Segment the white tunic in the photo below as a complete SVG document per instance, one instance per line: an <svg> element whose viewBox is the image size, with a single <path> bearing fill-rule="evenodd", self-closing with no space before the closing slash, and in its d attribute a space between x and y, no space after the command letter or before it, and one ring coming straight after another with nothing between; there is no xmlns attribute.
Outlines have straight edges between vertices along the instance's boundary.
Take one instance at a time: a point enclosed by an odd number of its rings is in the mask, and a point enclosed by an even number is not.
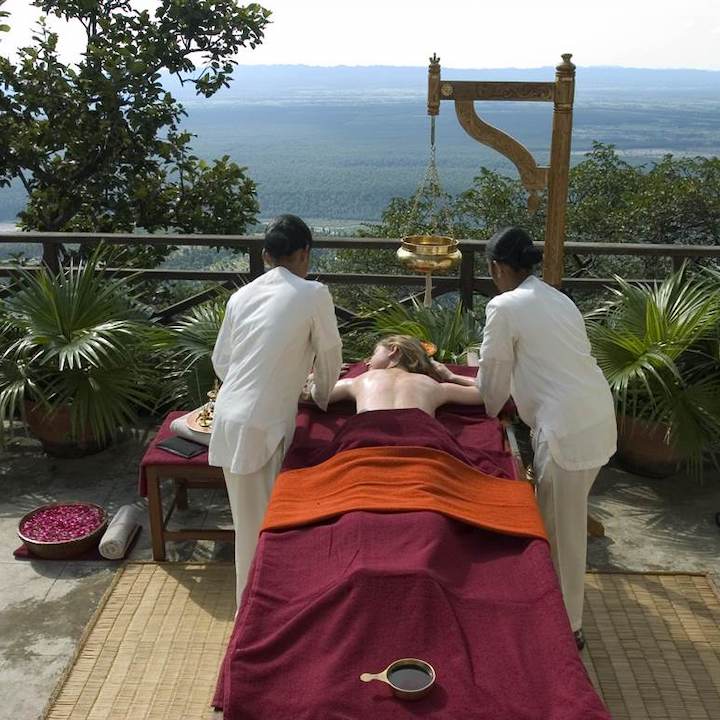
<svg viewBox="0 0 720 720"><path fill-rule="evenodd" d="M523 421L533 429L542 431L554 460L565 470L583 470L603 466L616 450L616 424L613 399L608 383L593 357L581 312L566 295L531 275L514 290L497 295L486 305L486 319L477 379L489 415L496 416L511 394Z"/></svg>
<svg viewBox="0 0 720 720"><path fill-rule="evenodd" d="M300 278L283 267L276 267L238 290L231 296L212 356L215 372L223 383L216 400L208 464L227 468L234 474L251 474L267 463L282 440L287 450L293 437L298 400L309 371L314 367L315 399L319 406L326 408L329 394L338 378L342 361L342 348L330 292L320 283Z"/></svg>

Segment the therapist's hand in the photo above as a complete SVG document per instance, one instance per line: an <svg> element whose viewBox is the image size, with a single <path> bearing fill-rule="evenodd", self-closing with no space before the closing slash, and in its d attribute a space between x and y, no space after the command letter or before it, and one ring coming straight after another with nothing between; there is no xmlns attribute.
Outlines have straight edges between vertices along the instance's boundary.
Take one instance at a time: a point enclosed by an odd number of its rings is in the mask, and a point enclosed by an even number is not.
<svg viewBox="0 0 720 720"><path fill-rule="evenodd" d="M472 378L456 374L451 371L443 364L433 360L430 361L441 379L441 382L453 383L458 385L470 387L475 385L475 380Z"/></svg>
<svg viewBox="0 0 720 720"><path fill-rule="evenodd" d="M311 393L314 380L314 374L311 372L308 376L305 382L301 392L300 399L302 401L311 401L312 397Z"/></svg>
<svg viewBox="0 0 720 720"><path fill-rule="evenodd" d="M441 382L454 382L455 375L443 364L437 361L431 359L430 361L435 371L437 376Z"/></svg>

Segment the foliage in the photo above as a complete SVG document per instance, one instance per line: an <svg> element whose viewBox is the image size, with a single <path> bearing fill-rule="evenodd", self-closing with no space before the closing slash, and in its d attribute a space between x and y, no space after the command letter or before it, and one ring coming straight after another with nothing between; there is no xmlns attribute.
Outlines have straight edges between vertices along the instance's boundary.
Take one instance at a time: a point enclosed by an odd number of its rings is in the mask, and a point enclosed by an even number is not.
<svg viewBox="0 0 720 720"><path fill-rule="evenodd" d="M613 291L613 299L588 316L588 332L594 354L612 389L620 415L643 418L668 425L668 442L697 470L704 452L716 450L720 435L720 357L718 353L718 328L720 324L720 280L713 281L707 274L692 276L686 267L656 285L633 285L618 277L619 289Z"/></svg>
<svg viewBox="0 0 720 720"><path fill-rule="evenodd" d="M260 44L270 13L255 2L242 8L233 0L161 0L154 13L136 8L130 0L36 0L33 4L46 14L83 25L87 41L80 62L63 64L58 55L58 35L50 31L43 16L33 37L33 44L19 50L17 64L0 57L0 132L4 141L0 148L0 188L18 177L27 192L27 205L20 214L21 227L28 230L59 231L131 232L140 227L148 232L171 228L182 232L239 233L254 220L258 209L254 185L244 170L226 156L208 164L191 153L191 135L180 127L185 110L161 84L161 72L169 72L194 87L197 94L208 98L230 82L238 50ZM154 265L168 253L169 246L145 247L137 263ZM203 64L197 71L195 58Z"/></svg>
<svg viewBox="0 0 720 720"><path fill-rule="evenodd" d="M595 142L584 160L570 169L566 240L580 242L615 242L685 244L720 244L720 158L678 158L668 155L649 166L633 166L622 160L613 146ZM519 181L483 168L469 189L459 195L453 205L453 222L457 237L486 239L498 228L513 224L523 225L539 241L544 239L546 200L545 196L537 213L532 215L527 212L527 194ZM571 255L566 259L566 275L589 274L605 278L619 272L625 277L648 277L665 270L664 261L651 258L616 258L598 255L590 261ZM385 237L400 237L409 209L409 200L396 198L389 203L379 224L370 227L372 234Z"/></svg>
<svg viewBox="0 0 720 720"><path fill-rule="evenodd" d="M398 238L409 235L424 234L441 234L452 233L457 235L454 228L456 211L452 197L448 194L434 188L423 187L409 198L393 198L383 213L380 225L370 224L359 233L364 236L374 236Z"/></svg>
<svg viewBox="0 0 720 720"><path fill-rule="evenodd" d="M8 32L11 27L6 24L0 22L0 32ZM10 12L0 10L0 20L8 17ZM0 0L0 8L4 4L6 0Z"/></svg>
<svg viewBox="0 0 720 720"><path fill-rule="evenodd" d="M317 249L312 251L312 267L309 277L313 278L313 273L338 273L368 275L373 274L400 275L407 271L398 263L395 250L375 250L349 249L329 250ZM342 283L332 285L332 292L335 304L356 313L361 312L366 306L375 304L377 287L366 285ZM387 294L399 300L419 291L419 287L401 286L392 286Z"/></svg>
<svg viewBox="0 0 720 720"><path fill-rule="evenodd" d="M212 300L192 308L169 327L159 347L167 353L167 367L168 391L175 406L197 407L207 401L207 393L213 386L216 379L211 360L212 353L225 313L226 304L230 293L226 291L219 291L218 296Z"/></svg>
<svg viewBox="0 0 720 720"><path fill-rule="evenodd" d="M343 349L343 359L348 362L359 362L368 359L372 354L375 346L379 337L377 333L366 327L361 325L344 328L340 327Z"/></svg>
<svg viewBox="0 0 720 720"><path fill-rule="evenodd" d="M86 261L66 267L56 276L43 266L35 272L21 270L14 291L0 305L0 418L6 422L23 413L24 401L41 403L50 413L61 406L70 405L73 436L78 437L88 430L101 442L112 436L120 428L134 425L138 408L149 408L153 405L159 375L146 352L155 339L155 328L135 305L126 280L104 277L98 271L105 258L99 250Z"/></svg>
<svg viewBox="0 0 720 720"><path fill-rule="evenodd" d="M432 307L426 307L415 301L410 307L393 300L388 300L381 309L374 314L373 319L375 329L379 335L389 335L396 334L407 335L432 342L437 348L436 360L443 362L457 363L469 348L479 343L480 331L478 321L472 311L463 312L461 304L457 302L453 305L445 305L436 302Z"/></svg>
<svg viewBox="0 0 720 720"><path fill-rule="evenodd" d="M480 174L474 178L472 187L459 195L455 205L459 237L487 239L498 229L506 226L517 225L526 227L533 237L540 239L544 233L546 205L544 196L541 206L535 214L528 213L527 204L527 194L519 181L498 174L485 168L481 168Z"/></svg>

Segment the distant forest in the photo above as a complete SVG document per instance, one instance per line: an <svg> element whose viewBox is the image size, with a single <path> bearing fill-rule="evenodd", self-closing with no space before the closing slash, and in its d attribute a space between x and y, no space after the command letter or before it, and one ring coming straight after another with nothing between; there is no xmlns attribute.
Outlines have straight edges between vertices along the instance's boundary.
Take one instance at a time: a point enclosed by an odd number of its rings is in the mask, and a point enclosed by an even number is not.
<svg viewBox="0 0 720 720"><path fill-rule="evenodd" d="M319 222L377 220L392 198L411 196L423 177L429 154L429 122L425 108L425 68L315 68L299 66L246 66L239 69L233 85L210 100L197 100L168 78L167 87L184 102L188 115L186 127L197 135L193 146L199 157L212 158L226 154L248 168L257 185L262 218L288 210ZM659 159L663 154L720 156L720 72L673 70L635 70L619 68L578 68L572 159L579 162L595 141L614 144L623 158L637 164ZM443 103L437 129L438 163L441 180L447 191L455 195L469 188L482 165L514 176L514 169L505 159L468 138L459 126L451 103ZM524 142L542 163L548 156L552 105L525 103L477 104L481 116ZM552 68L525 70L442 70L449 79L526 80L553 79ZM0 190L0 223L12 223L24 203L24 190L16 185Z"/></svg>

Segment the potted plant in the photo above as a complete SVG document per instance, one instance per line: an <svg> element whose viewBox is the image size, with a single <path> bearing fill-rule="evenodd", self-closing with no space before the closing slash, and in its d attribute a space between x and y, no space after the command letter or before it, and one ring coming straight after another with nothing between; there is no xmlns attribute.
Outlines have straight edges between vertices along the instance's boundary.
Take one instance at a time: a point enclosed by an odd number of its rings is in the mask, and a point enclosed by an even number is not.
<svg viewBox="0 0 720 720"><path fill-rule="evenodd" d="M43 266L34 271L21 270L9 296L0 303L0 419L4 424L21 416L33 434L39 438L48 453L59 456L83 455L102 449L121 428L135 425L137 409L151 405L156 394L157 374L149 355L155 329L136 303L128 280L103 276L98 269L106 253L101 247L88 259L61 269L57 275Z"/></svg>
<svg viewBox="0 0 720 720"><path fill-rule="evenodd" d="M463 311L461 304L457 302L453 305L436 304L427 308L414 300L412 306L407 306L395 300L387 300L374 316L374 324L376 332L381 335L399 334L412 336L435 345L437 349L434 359L447 363L460 363L470 348L477 346L480 333L479 322L472 311Z"/></svg>
<svg viewBox="0 0 720 720"><path fill-rule="evenodd" d="M720 292L709 273L691 274L685 266L660 283L634 285L618 277L612 299L599 309L588 315L588 333L595 356L609 383L614 396L618 413L618 458L628 468L640 474L652 476L666 476L676 471L681 462L700 474L704 456L715 451L720 434L720 364L717 351L717 334L720 321Z"/></svg>
<svg viewBox="0 0 720 720"><path fill-rule="evenodd" d="M160 347L167 352L167 376L170 380L170 385L173 402L177 405L185 405L189 408L194 408L207 402L207 392L212 388L216 378L212 365L211 356L224 316L229 293L225 291L219 291L218 297L192 308L169 327L160 342Z"/></svg>

